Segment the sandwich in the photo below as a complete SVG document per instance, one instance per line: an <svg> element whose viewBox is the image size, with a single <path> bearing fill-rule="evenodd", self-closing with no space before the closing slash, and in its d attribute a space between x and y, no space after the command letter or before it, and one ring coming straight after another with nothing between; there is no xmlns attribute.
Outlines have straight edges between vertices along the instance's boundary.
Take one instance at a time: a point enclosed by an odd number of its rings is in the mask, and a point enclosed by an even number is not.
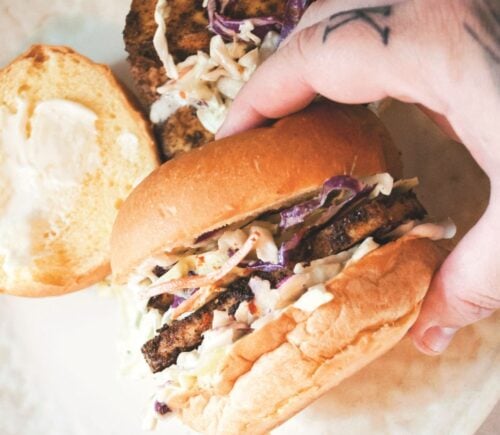
<svg viewBox="0 0 500 435"><path fill-rule="evenodd" d="M124 39L132 74L141 100L148 112L162 149L164 158L170 158L178 153L188 151L211 141L221 124L234 97L259 64L275 51L280 41L291 31L302 15L309 1L263 0L259 1L177 0L133 0L124 29Z"/></svg>
<svg viewBox="0 0 500 435"><path fill-rule="evenodd" d="M0 292L23 296L46 296L63 294L87 287L104 279L110 272L109 258L110 254L109 239L117 210L136 184L158 166L158 156L153 138L146 122L108 67L96 63L67 47L35 45L0 71Z"/></svg>
<svg viewBox="0 0 500 435"><path fill-rule="evenodd" d="M450 236L450 228L428 222L421 223L427 212L414 194L415 180L394 180L386 171L386 150L392 147L388 134L374 114L364 107L319 102L268 127L260 128L217 141L165 163L138 186L122 206L113 229L111 262L115 280L124 283L135 307L131 352L141 350L143 359L159 386L150 410L157 417L174 414L198 432L224 434L263 434L292 416L334 386L388 350L403 337L416 318L434 272L446 253L432 240Z"/></svg>

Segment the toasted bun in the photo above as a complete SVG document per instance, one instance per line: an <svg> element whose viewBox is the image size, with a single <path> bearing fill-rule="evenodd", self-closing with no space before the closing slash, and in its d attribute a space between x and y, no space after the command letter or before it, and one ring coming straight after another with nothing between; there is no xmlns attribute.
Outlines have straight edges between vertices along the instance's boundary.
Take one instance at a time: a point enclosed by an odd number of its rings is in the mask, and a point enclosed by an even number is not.
<svg viewBox="0 0 500 435"><path fill-rule="evenodd" d="M213 434L263 434L288 419L333 387L393 347L406 333L417 317L423 299L435 270L444 258L444 252L428 239L403 238L379 248L366 256L329 282L327 288L335 298L311 313L307 313L291 306L279 317L233 344L229 352L218 367L219 382L213 390L197 388L169 397L168 406L187 424L197 431Z"/></svg>
<svg viewBox="0 0 500 435"><path fill-rule="evenodd" d="M375 115L364 107L340 105L328 101L311 105L308 109L280 120L270 127L256 129L214 142L165 163L138 186L120 209L112 234L112 270L117 281L122 281L145 259L162 251L182 250L193 245L197 236L205 232L258 215L267 210L274 209L316 190L329 177L340 174L369 175L385 170L384 148L392 145L388 133Z"/></svg>
<svg viewBox="0 0 500 435"><path fill-rule="evenodd" d="M94 153L98 162L94 168L77 180L77 187L64 194L64 201L56 195L51 196L51 210L44 216L28 222L29 227L18 230L6 224L7 230L18 231L18 240L26 240L31 246L24 262L6 267L7 258L16 247L17 240L2 240L0 248L0 291L23 296L42 296L62 294L82 288L101 280L109 273L109 238L117 210L134 186L153 170L158 164L155 146L146 123L128 99L108 67L96 64L66 47L36 45L0 71L0 110L13 117L19 109L18 100L26 103L28 119L22 132L27 138L31 136L33 111L38 104L50 100L67 100L95 113L95 139L88 151ZM9 197L16 194L19 187L2 167L12 149L6 146L0 130L0 224L9 212ZM23 154L41 178L50 176L51 161L43 170L38 163L50 144L31 142L29 151ZM73 170L70 153L62 154L65 150L51 150L54 155L69 155L68 164L63 176L70 177ZM129 134L129 143L124 145L118 138L123 133ZM71 143L63 146L73 150Z"/></svg>

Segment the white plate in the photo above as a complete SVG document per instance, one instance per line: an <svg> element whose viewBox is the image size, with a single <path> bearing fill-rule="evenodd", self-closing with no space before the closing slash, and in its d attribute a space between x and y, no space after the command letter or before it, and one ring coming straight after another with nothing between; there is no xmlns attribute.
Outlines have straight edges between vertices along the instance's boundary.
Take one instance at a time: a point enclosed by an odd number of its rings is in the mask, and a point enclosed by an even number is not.
<svg viewBox="0 0 500 435"><path fill-rule="evenodd" d="M119 310L114 299L101 296L94 289L60 298L32 300L0 296L0 435L65 434L126 435L140 433L141 421L151 390L147 383L118 378L117 371L119 365L116 343L119 332ZM331 392L277 430L278 434L365 434L369 433L408 434L472 434L477 428L500 397L500 315L461 332L447 353L441 358L421 357L406 340L388 354ZM106 1L18 0L14 2L3 0L0 4L0 67L35 42L69 45L97 61L110 64L123 81L130 83L121 34L130 0ZM421 197L432 213L439 217L450 215L462 226L462 232L476 220L485 205L487 182L463 148L446 140L412 107L392 103L382 114L404 154L407 176L420 175L422 179ZM481 430L482 434L500 432L499 418L495 413ZM189 432L175 420L168 420L161 432L180 434Z"/></svg>

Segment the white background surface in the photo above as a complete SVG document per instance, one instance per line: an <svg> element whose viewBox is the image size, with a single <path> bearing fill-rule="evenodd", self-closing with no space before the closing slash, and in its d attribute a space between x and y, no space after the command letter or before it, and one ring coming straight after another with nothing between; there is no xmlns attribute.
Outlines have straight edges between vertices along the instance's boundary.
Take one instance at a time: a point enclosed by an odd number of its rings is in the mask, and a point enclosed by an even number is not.
<svg viewBox="0 0 500 435"><path fill-rule="evenodd" d="M94 289L55 299L31 300L0 296L0 435L72 434L139 434L144 408L148 402L149 386L142 382L120 379L117 374L118 360L116 341L119 334L119 311L115 299L101 296ZM395 434L468 434L473 432L498 400L500 393L500 315L462 332L444 358L429 358L418 355L407 341L326 396L277 431L282 434L390 433ZM110 64L123 81L129 83L121 33L130 1L20 0L14 2L0 0L0 67L35 42L67 44L98 61ZM433 214L443 218L449 214L461 225L462 233L479 215L485 204L487 181L460 147L446 140L427 124L414 109L396 103L385 111L384 118L404 153L407 175L422 175L421 198ZM498 408L479 431L481 435L500 433L500 412ZM170 420L168 433L182 433L186 430ZM458 191L462 201L454 200Z"/></svg>

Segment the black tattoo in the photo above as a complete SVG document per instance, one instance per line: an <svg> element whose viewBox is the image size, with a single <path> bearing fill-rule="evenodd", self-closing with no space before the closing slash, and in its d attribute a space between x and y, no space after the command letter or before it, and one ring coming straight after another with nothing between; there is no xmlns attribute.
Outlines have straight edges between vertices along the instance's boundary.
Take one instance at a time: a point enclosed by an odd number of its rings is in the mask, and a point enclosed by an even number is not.
<svg viewBox="0 0 500 435"><path fill-rule="evenodd" d="M347 24L358 20L368 25L378 33L384 45L387 45L389 40L390 28L383 23L385 17L389 17L392 12L392 6L383 6L379 7L375 7L359 9L341 12L330 16L329 20L329 24L326 25L323 35L323 43L325 43L331 33L337 29Z"/></svg>
<svg viewBox="0 0 500 435"><path fill-rule="evenodd" d="M469 35L474 39L494 63L500 64L500 1L494 0L474 0L472 8L474 22L464 22L464 28Z"/></svg>

